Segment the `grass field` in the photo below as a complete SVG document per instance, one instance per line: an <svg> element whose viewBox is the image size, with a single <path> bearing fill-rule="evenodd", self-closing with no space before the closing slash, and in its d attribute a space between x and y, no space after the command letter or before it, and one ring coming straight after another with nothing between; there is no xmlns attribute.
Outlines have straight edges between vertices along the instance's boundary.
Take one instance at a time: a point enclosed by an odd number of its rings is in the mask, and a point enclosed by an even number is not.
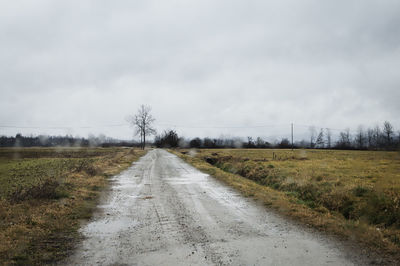
<svg viewBox="0 0 400 266"><path fill-rule="evenodd" d="M107 177L118 173L144 154L143 151L119 148L9 148L0 149L0 264L39 264L56 262L66 256L79 238L77 231L82 220L90 218L100 192L107 184Z"/></svg>
<svg viewBox="0 0 400 266"><path fill-rule="evenodd" d="M400 152L354 151L320 150L286 150L228 149L218 150L206 149L193 152L185 150L176 153L184 159L200 169L215 176L239 190L245 195L253 197L289 216L325 231L353 239L370 247L390 253L397 254L400 250Z"/></svg>

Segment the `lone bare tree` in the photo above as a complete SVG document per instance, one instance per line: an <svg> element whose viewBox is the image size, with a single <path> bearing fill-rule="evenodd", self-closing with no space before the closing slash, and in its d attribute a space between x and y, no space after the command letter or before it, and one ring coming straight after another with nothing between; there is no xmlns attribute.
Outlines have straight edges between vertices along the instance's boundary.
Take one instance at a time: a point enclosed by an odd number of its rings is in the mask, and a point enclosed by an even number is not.
<svg viewBox="0 0 400 266"><path fill-rule="evenodd" d="M136 135L140 135L140 138L141 148L144 149L146 144L146 136L148 136L156 133L156 131L153 127L153 125L152 125L155 120L151 114L151 106L141 105L139 109L137 114L133 116L129 116L127 119L131 126L135 128L136 129L135 134Z"/></svg>

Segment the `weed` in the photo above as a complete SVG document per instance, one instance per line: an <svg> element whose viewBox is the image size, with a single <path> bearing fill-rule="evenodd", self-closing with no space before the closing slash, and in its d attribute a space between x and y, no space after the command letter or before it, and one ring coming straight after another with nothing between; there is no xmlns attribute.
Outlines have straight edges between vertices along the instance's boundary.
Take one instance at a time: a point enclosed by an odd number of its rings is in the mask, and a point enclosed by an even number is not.
<svg viewBox="0 0 400 266"><path fill-rule="evenodd" d="M366 216L370 223L378 225L390 226L394 226L400 229L400 208L398 199L398 195L390 191L385 192L387 193L369 193L367 199L367 203L362 211L364 216Z"/></svg>
<svg viewBox="0 0 400 266"><path fill-rule="evenodd" d="M369 189L360 185L357 186L357 187L353 189L353 194L358 197L362 197L363 196L368 192L370 191Z"/></svg>

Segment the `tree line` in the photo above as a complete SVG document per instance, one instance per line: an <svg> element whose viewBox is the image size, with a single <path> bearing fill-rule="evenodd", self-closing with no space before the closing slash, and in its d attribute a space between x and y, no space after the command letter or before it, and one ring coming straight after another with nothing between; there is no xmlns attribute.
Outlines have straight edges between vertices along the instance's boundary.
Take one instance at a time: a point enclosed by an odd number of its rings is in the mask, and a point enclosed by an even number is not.
<svg viewBox="0 0 400 266"><path fill-rule="evenodd" d="M330 129L321 128L318 132L315 127L309 127L310 135L309 140L303 140L292 143L286 137L273 143L264 140L260 137L255 138L249 137L245 140L241 138L198 138L187 139L178 136L176 130L167 130L155 137L154 144L157 147L163 147L172 148L176 147L191 148L293 148L337 149L377 150L395 150L400 149L400 132L395 133L394 129L390 122L385 121L381 127L377 126L373 128L364 129L361 125L353 135L348 128L341 132L338 137L334 139Z"/></svg>
<svg viewBox="0 0 400 266"><path fill-rule="evenodd" d="M394 150L400 148L400 131L395 132L394 128L389 121L385 121L381 127L378 125L374 127L364 128L362 125L357 128L356 132L352 134L348 128L340 132L336 141L332 141L332 135L329 129L325 129L321 128L317 134L315 127L309 127L310 135L310 141L307 143L299 143L303 146L310 148L326 148L347 149L370 150Z"/></svg>
<svg viewBox="0 0 400 266"><path fill-rule="evenodd" d="M293 134L291 143L287 137L273 143L266 141L259 137L255 139L249 136L246 141L240 138L205 138L201 139L197 137L189 140L178 136L176 130L166 130L161 134L155 136L154 145L158 147L179 147L202 148L236 148L240 147L249 148L306 148L329 149L387 150L391 150L400 149L400 130L396 134L392 125L389 121L385 121L381 127L377 126L365 129L363 126L359 126L355 134L351 134L350 129L346 129L339 133L338 138L333 139L331 129L327 128L321 128L318 132L315 126L309 127L310 136L309 141L305 140L297 141L293 144ZM139 109L137 114L129 119L131 123L136 129L136 134L140 134L143 149L145 145L145 136L153 134L157 131L151 126L155 119L150 115L151 107L142 105Z"/></svg>
<svg viewBox="0 0 400 266"><path fill-rule="evenodd" d="M87 138L81 138L69 136L48 136L44 135L36 136L24 136L19 133L14 137L4 136L0 136L0 147L55 147L59 146L66 147L100 147L123 146L138 146L141 144L131 141L124 141L111 138L107 137L103 135L95 136L90 136Z"/></svg>
<svg viewBox="0 0 400 266"><path fill-rule="evenodd" d="M71 136L49 136L25 137L18 133L15 137L0 137L0 147L11 147L20 146L24 147L39 146L49 147L52 146L101 146L105 147L112 146L137 146L144 149L146 145L146 136L155 135L154 142L149 144L159 147L168 147L173 148L177 147L192 148L305 148L328 149L347 149L370 150L393 150L400 149L400 131L396 132L390 122L385 121L382 126L377 126L365 129L361 125L353 135L348 128L339 133L338 137L333 138L331 129L327 128L321 128L318 130L313 126L309 127L309 139L305 140L297 141L293 143L286 138L271 143L260 137L254 138L249 136L246 140L239 138L199 138L187 139L178 136L176 130L165 130L162 134L156 135L156 131L153 125L155 118L151 115L151 106L141 105L136 114L127 117L126 119L135 130L135 135L140 136L140 142L130 141L123 141L105 137L103 134L98 137L91 136L87 139L83 138L74 138Z"/></svg>

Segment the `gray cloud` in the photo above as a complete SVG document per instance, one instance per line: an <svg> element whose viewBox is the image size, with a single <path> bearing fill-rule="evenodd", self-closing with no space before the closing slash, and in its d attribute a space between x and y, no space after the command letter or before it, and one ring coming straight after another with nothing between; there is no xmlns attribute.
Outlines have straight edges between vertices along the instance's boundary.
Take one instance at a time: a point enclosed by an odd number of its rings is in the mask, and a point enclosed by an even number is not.
<svg viewBox="0 0 400 266"><path fill-rule="evenodd" d="M359 124L372 125L389 119L399 130L400 68L400 3L396 1L341 1L325 2L308 0L298 1L226 1L219 1L98 1L12 1L0 3L0 122L4 125L38 126L40 129L1 129L0 134L30 133L73 134L103 133L120 138L130 138L132 133L127 126L116 127L108 125L125 124L124 117L136 111L141 103L152 104L159 130L176 125L177 132L191 136L216 136L220 134L264 136L286 134L289 123L337 128L351 127L355 129ZM236 126L257 125L271 125L274 127L239 129L213 127ZM46 128L66 125L71 128L67 130Z"/></svg>

